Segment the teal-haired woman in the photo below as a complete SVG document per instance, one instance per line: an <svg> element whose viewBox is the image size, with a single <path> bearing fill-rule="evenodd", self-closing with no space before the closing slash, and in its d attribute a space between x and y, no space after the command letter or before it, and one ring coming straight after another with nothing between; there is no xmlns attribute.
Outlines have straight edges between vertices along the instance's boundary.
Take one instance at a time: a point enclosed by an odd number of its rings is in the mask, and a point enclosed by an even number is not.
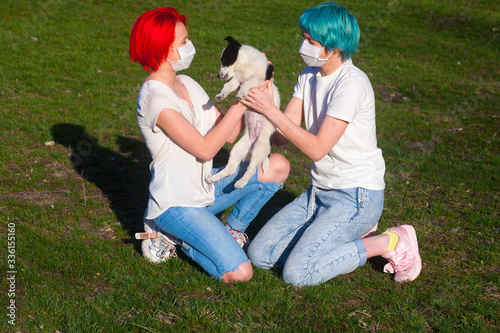
<svg viewBox="0 0 500 333"><path fill-rule="evenodd" d="M356 18L345 8L334 2L328 2L305 11L298 21L303 33L303 40L299 52L307 66L299 76L292 98L283 113L274 106L270 84L265 85L250 92L244 104L267 116L277 126L276 143L282 144L289 140L313 161L310 174L312 184L304 193L277 213L261 230L249 246L248 255L254 265L266 269L282 266L284 281L295 285L315 285L340 275L348 273L365 264L369 257L382 256L389 260L384 271L395 274L394 279L398 282L412 281L420 274L421 266L415 229L408 225L390 228L382 234L376 235L376 228L383 209L385 185L384 181L385 165L381 150L377 146L374 93L367 75L353 64L351 59L359 42L360 32Z"/></svg>

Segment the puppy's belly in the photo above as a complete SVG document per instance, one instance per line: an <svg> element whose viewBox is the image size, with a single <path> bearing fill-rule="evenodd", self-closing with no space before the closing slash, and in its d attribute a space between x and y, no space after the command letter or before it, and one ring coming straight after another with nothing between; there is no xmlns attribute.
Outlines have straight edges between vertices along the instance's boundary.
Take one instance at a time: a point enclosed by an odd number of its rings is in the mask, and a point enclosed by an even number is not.
<svg viewBox="0 0 500 333"><path fill-rule="evenodd" d="M250 140L253 144L259 137L262 131L263 127L264 120L263 118L264 116L252 111L247 111L245 115L246 117L247 129L246 129L249 135Z"/></svg>

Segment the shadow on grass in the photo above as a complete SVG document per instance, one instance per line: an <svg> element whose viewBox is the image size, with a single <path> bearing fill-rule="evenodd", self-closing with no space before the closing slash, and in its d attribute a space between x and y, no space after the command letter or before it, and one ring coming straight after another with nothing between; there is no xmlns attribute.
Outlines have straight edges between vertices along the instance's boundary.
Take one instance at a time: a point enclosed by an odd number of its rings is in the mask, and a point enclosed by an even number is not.
<svg viewBox="0 0 500 333"><path fill-rule="evenodd" d="M69 148L71 152L71 161L75 170L85 179L97 186L109 201L112 210L123 227L128 231L130 238L124 242L133 242L133 236L136 232L143 231L143 217L147 204L149 192L148 187L150 178L149 167L150 156L143 142L138 140L117 135L117 142L120 148L119 153L100 146L98 140L87 132L83 126L69 123L62 123L52 126L52 135L55 142ZM137 242L135 249L139 250L139 243Z"/></svg>
<svg viewBox="0 0 500 333"><path fill-rule="evenodd" d="M52 126L52 136L55 142L70 149L71 153L71 161L75 170L85 179L96 185L110 202L110 207L123 227L129 233L130 238L124 242L134 242L136 250L140 253L140 241L135 241L133 234L144 231L143 216L148 202L150 177L149 165L151 157L143 141L120 136L116 139L120 149L119 153L100 146L98 140L87 132L83 126L75 124L62 123ZM247 230L248 237L253 238L264 224L278 211L296 197L292 193L280 189L261 210L255 219ZM227 163L230 152L222 148L214 159L214 167L222 166Z"/></svg>

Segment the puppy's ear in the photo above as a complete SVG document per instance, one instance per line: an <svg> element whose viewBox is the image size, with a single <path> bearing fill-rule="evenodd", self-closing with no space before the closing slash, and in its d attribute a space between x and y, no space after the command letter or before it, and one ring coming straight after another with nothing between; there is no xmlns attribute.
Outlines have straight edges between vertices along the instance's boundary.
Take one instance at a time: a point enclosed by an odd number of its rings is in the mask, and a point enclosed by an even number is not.
<svg viewBox="0 0 500 333"><path fill-rule="evenodd" d="M221 57L221 61L222 65L227 67L232 65L236 62L238 55L240 47L241 49L242 44L233 39L231 36L229 36L224 39L228 41L228 46L224 49L222 54Z"/></svg>
<svg viewBox="0 0 500 333"><path fill-rule="evenodd" d="M236 48L237 49L242 46L242 44L235 40L233 37L229 36L224 39L227 41L228 41L228 46L231 46Z"/></svg>
<svg viewBox="0 0 500 333"><path fill-rule="evenodd" d="M272 64L268 64L267 70L266 72L266 76L265 80L270 80L272 78L274 70L274 66Z"/></svg>

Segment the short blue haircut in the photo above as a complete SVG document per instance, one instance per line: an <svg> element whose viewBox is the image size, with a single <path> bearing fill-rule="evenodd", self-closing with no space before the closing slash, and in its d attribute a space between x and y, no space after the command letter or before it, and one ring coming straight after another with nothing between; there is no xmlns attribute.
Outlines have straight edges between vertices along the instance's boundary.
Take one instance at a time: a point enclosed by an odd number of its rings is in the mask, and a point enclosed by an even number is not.
<svg viewBox="0 0 500 333"><path fill-rule="evenodd" d="M352 14L344 7L333 1L324 3L309 9L304 12L299 19L299 26L306 32L310 34L313 39L317 41L322 45L327 47L332 51L337 48L342 53L342 60L346 60L351 58L355 52L359 43L360 35L360 31L356 17Z"/></svg>

